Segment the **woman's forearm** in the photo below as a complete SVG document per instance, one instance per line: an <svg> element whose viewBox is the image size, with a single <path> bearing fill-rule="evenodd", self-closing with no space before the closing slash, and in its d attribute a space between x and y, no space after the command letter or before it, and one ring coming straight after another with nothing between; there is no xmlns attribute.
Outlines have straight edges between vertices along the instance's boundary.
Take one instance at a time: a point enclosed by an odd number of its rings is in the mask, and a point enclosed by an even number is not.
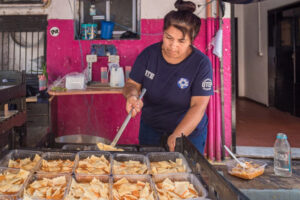
<svg viewBox="0 0 300 200"><path fill-rule="evenodd" d="M205 111L205 107L204 109L199 106L192 106L194 107L190 107L190 108L182 120L178 125L174 131L173 134L179 137L183 134L186 136L190 135L194 130L200 122L203 117Z"/></svg>
<svg viewBox="0 0 300 200"><path fill-rule="evenodd" d="M203 117L207 106L209 101L209 96L207 97L196 97L194 100L194 102L192 101L191 105L188 111L184 117L181 121L176 128L173 133L176 136L181 136L182 133L186 136L190 135L201 121Z"/></svg>
<svg viewBox="0 0 300 200"><path fill-rule="evenodd" d="M139 96L140 86L141 88L140 84L137 83L130 79L126 82L126 83L123 89L123 94L126 99L131 96L135 96L137 97Z"/></svg>

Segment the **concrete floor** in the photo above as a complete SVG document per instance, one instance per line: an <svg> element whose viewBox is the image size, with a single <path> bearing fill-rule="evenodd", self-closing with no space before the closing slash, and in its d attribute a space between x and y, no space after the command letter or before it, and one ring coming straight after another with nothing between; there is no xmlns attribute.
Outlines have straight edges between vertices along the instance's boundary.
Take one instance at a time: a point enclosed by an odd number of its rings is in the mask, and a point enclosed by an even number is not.
<svg viewBox="0 0 300 200"><path fill-rule="evenodd" d="M290 143L291 147L300 147L300 118L293 116L288 113L280 111L274 108L269 108L254 102L244 99L238 99L236 107L237 111L236 116L236 142L237 146L246 146L273 147L276 137L277 133L282 132L287 134L289 143Z"/></svg>

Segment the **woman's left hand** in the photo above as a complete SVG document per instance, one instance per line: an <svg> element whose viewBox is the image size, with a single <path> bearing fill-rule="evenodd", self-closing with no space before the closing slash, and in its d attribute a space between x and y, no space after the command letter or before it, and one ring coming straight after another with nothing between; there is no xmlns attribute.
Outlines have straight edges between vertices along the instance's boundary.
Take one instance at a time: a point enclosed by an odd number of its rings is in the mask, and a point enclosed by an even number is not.
<svg viewBox="0 0 300 200"><path fill-rule="evenodd" d="M167 145L168 143L169 149L172 153L175 149L176 141L176 140L179 136L180 138L180 136L173 134L171 134L168 138Z"/></svg>

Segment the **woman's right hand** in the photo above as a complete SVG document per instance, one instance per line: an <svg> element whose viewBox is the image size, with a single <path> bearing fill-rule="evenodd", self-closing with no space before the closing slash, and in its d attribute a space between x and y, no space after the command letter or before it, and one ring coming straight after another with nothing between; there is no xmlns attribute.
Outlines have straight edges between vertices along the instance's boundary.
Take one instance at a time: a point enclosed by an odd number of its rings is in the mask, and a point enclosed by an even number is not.
<svg viewBox="0 0 300 200"><path fill-rule="evenodd" d="M130 96L127 98L126 107L126 111L129 113L133 108L132 113L132 117L135 117L141 110L143 106L143 104L142 100L138 99L138 97L136 96Z"/></svg>

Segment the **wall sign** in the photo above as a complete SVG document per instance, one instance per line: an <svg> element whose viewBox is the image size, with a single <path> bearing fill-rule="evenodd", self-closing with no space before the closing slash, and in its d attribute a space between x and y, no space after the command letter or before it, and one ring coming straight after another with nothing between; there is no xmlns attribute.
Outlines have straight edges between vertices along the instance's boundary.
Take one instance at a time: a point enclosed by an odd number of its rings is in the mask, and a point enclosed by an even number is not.
<svg viewBox="0 0 300 200"><path fill-rule="evenodd" d="M58 27L52 27L50 30L50 35L54 37L57 37L59 35L60 31Z"/></svg>

